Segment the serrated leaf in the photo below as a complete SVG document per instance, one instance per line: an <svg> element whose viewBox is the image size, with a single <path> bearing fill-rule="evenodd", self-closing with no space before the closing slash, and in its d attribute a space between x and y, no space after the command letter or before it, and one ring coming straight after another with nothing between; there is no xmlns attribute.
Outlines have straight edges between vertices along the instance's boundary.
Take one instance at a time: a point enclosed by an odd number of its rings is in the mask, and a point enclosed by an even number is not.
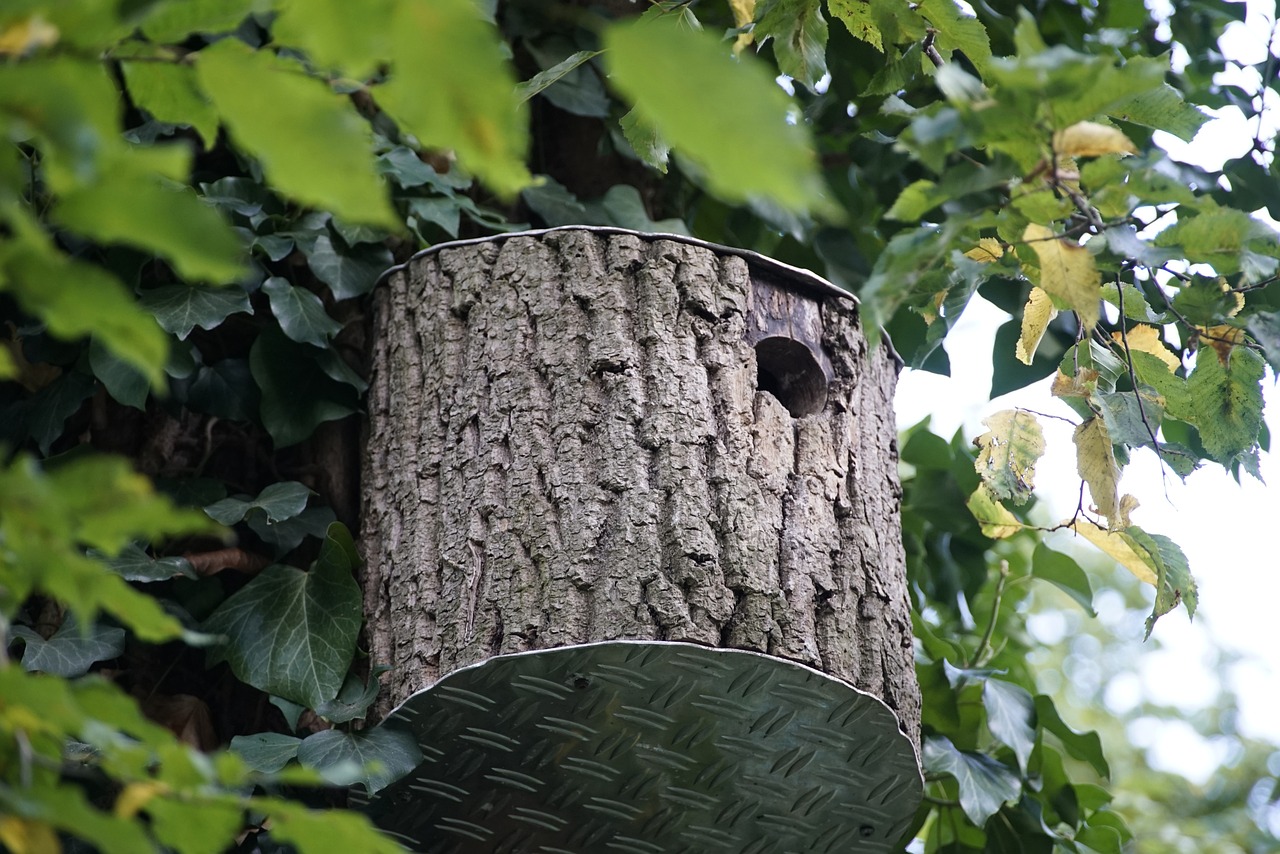
<svg viewBox="0 0 1280 854"><path fill-rule="evenodd" d="M410 733L386 727L350 733L333 730L321 731L305 738L298 750L298 759L305 766L314 768L333 783L341 785L362 782L369 793L374 793L414 770L422 760L422 754L416 739ZM357 771L354 777L349 774L352 767Z"/></svg>
<svg viewBox="0 0 1280 854"><path fill-rule="evenodd" d="M141 25L142 31L151 41L161 43L179 43L194 33L219 33L232 31L253 10L254 0L187 0L187 2L152 3Z"/></svg>
<svg viewBox="0 0 1280 854"><path fill-rule="evenodd" d="M1193 216L1189 212L1174 224L1157 235L1155 242L1158 247L1174 247L1180 249L1189 261L1211 264L1220 275L1228 275L1239 271L1242 251L1251 239L1276 241L1276 233L1268 226L1243 211L1213 206Z"/></svg>
<svg viewBox="0 0 1280 854"><path fill-rule="evenodd" d="M79 623L73 615L68 615L56 632L46 640L33 630L24 626L14 626L13 635L23 639L25 646L22 657L22 668L65 678L74 678L85 674L95 662L118 657L124 650L126 636L123 629L94 623L82 632Z"/></svg>
<svg viewBox="0 0 1280 854"><path fill-rule="evenodd" d="M1028 300L1024 308L1021 323L1021 332L1015 350L1015 356L1019 361L1028 366L1032 364L1035 352L1050 322L1056 316L1057 312L1048 293L1039 287L1032 287Z"/></svg>
<svg viewBox="0 0 1280 854"><path fill-rule="evenodd" d="M306 2L287 2L282 4L277 19L272 23L271 32L274 41L302 49L314 64L322 68L342 70L351 79L362 80L374 75L378 67L390 53L391 45L390 29L387 24L394 11L395 0L363 0L358 4L334 0L306 0Z"/></svg>
<svg viewBox="0 0 1280 854"><path fill-rule="evenodd" d="M1161 330L1156 327L1138 324L1125 331L1112 332L1112 339L1122 346L1132 351L1141 351L1155 356L1172 372L1176 371L1181 365L1181 361L1163 342Z"/></svg>
<svg viewBox="0 0 1280 854"><path fill-rule="evenodd" d="M1248 317L1246 321L1246 328L1255 341L1262 347L1264 358L1276 373L1280 373L1280 311L1274 312L1259 312Z"/></svg>
<svg viewBox="0 0 1280 854"><path fill-rule="evenodd" d="M970 512L979 523L983 535L993 539L1004 539L1012 536L1024 529L1025 525L996 499L991 494L985 486L980 486L967 500L966 505Z"/></svg>
<svg viewBox="0 0 1280 854"><path fill-rule="evenodd" d="M821 0L770 0L760 12L752 35L757 44L764 44L766 40L772 40L774 56L780 72L799 81L812 91L827 72L826 53L828 26L821 10Z"/></svg>
<svg viewBox="0 0 1280 854"><path fill-rule="evenodd" d="M1111 108L1109 113L1112 117L1170 133L1185 141L1190 142L1202 125L1211 119L1194 106L1185 102L1181 94L1165 82L1136 95L1119 105Z"/></svg>
<svg viewBox="0 0 1280 854"><path fill-rule="evenodd" d="M438 0L430 3L398 3L391 22L394 61L390 80L379 88L378 103L424 145L455 150L462 165L502 196L511 197L532 180L524 164L528 143L527 110L516 93L516 79L503 54L504 46L496 28L481 18L471 0Z"/></svg>
<svg viewBox="0 0 1280 854"><path fill-rule="evenodd" d="M1144 547L1139 546L1123 531L1108 531L1085 519L1077 519L1064 524L1088 540L1143 582L1154 586L1157 582L1156 566Z"/></svg>
<svg viewBox="0 0 1280 854"><path fill-rule="evenodd" d="M983 702L987 715L988 728L995 737L1014 751L1020 769L1025 773L1031 753L1036 744L1034 702L1030 694L1021 686L997 678L987 678L983 684Z"/></svg>
<svg viewBox="0 0 1280 854"><path fill-rule="evenodd" d="M996 499L1022 503L1029 498L1034 488L1035 465L1045 448L1044 438L1038 420L1031 413L1013 409L997 412L982 421L989 430L974 440L980 450L975 463L975 469Z"/></svg>
<svg viewBox="0 0 1280 854"><path fill-rule="evenodd" d="M346 528L334 524L322 546L320 555L308 573L278 564L268 568L221 604L203 624L202 631L224 637L226 641L210 653L211 664L226 660L239 679L266 692L299 702L312 708L336 696L352 659L362 617L360 590L351 573L358 561Z"/></svg>
<svg viewBox="0 0 1280 854"><path fill-rule="evenodd" d="M1054 236L1053 232L1042 226L1032 223L1024 231L1023 240L1034 250L1040 261L1040 287L1075 311L1086 329L1092 329L1099 317L1099 301L1101 297L1101 278L1094 264L1092 256L1086 248Z"/></svg>
<svg viewBox="0 0 1280 854"><path fill-rule="evenodd" d="M1089 121L1082 121L1056 132L1053 136L1052 143L1055 154L1059 157L1096 157L1108 154L1137 154L1137 149L1124 133L1115 127Z"/></svg>
<svg viewBox="0 0 1280 854"><path fill-rule="evenodd" d="M1128 527L1128 518L1119 512L1121 507L1118 491L1120 471L1115 460L1112 440L1101 417L1094 417L1078 425L1074 431L1073 440L1077 450L1077 473L1088 485L1094 503L1099 513L1108 519L1110 530L1114 531Z"/></svg>
<svg viewBox="0 0 1280 854"><path fill-rule="evenodd" d="M325 312L323 304L319 297L307 290L293 285L281 277L270 277L263 283L262 288L269 298L272 311L285 334L295 341L324 347L329 338L341 331L342 326Z"/></svg>
<svg viewBox="0 0 1280 854"><path fill-rule="evenodd" d="M1260 356L1246 347L1234 347L1225 366L1213 347L1202 347L1197 354L1195 368L1186 380L1186 399L1205 450L1215 460L1224 465L1256 448L1262 424L1263 401L1261 383L1266 367Z"/></svg>
<svg viewBox="0 0 1280 854"><path fill-rule="evenodd" d="M302 739L282 733L264 732L248 735L240 735L233 737L230 743L230 749L241 757L251 769L264 773L273 773L282 769L297 756Z"/></svg>
<svg viewBox="0 0 1280 854"><path fill-rule="evenodd" d="M187 559L174 556L154 559L135 543L129 543L115 557L102 559L108 568L126 581L135 582L148 582L161 581L180 576L195 579L197 575Z"/></svg>
<svg viewBox="0 0 1280 854"><path fill-rule="evenodd" d="M278 448L290 446L308 438L319 424L348 416L358 411L358 392L352 385L332 378L321 363L325 351L290 341L283 333L267 328L259 336L250 350L250 368L254 378L262 392L260 414L261 420Z"/></svg>
<svg viewBox="0 0 1280 854"><path fill-rule="evenodd" d="M958 783L960 805L969 820L980 827L1005 804L1017 798L1021 792L1021 784L1017 775L1009 768L984 755L960 751L948 738L935 736L926 738L923 748L922 764L926 772L950 774Z"/></svg>
<svg viewBox="0 0 1280 854"><path fill-rule="evenodd" d="M828 5L831 14L841 20L853 36L884 52L886 44L904 44L917 41L925 37L926 22L913 7L891 0L829 0Z"/></svg>
<svg viewBox="0 0 1280 854"><path fill-rule="evenodd" d="M136 104L160 121L190 127L200 136L206 150L212 147L216 141L219 124L217 113L197 87L194 68L177 62L131 61L126 60L120 64L130 95Z"/></svg>
<svg viewBox="0 0 1280 854"><path fill-rule="evenodd" d="M219 287L180 284L164 286L144 291L140 297L140 303L154 315L161 328L184 341L196 326L208 330L218 327L229 315L237 313L253 313L248 296L241 288L235 286Z"/></svg>
<svg viewBox="0 0 1280 854"><path fill-rule="evenodd" d="M270 484L262 490L256 498L250 500L237 498L225 498L205 508L205 513L220 524L227 525L237 524L254 511L260 511L269 522L278 522L294 518L303 512L312 493L308 487L295 480Z"/></svg>
<svg viewBox="0 0 1280 854"><path fill-rule="evenodd" d="M1091 616L1095 616L1092 588L1087 575L1075 560L1064 554L1051 550L1041 542L1036 547L1031 564L1031 574L1056 586L1078 603Z"/></svg>
<svg viewBox="0 0 1280 854"><path fill-rule="evenodd" d="M223 39L197 53L196 69L200 85L213 101L237 144L260 159L271 184L303 203L331 211L351 221L384 225L393 229L398 222L370 156L370 129L347 100L333 93L322 81L307 77L298 66L278 59L268 51L254 51L236 39Z"/></svg>
<svg viewBox="0 0 1280 854"><path fill-rule="evenodd" d="M979 72L984 72L992 55L987 30L978 19L962 13L958 4L952 0L923 0L916 8L928 21L937 34L936 38L937 46L940 51L960 50Z"/></svg>
<svg viewBox="0 0 1280 854"><path fill-rule="evenodd" d="M620 121L620 127L627 142L642 162L664 174L667 172L670 150L670 145L665 142L653 125L648 122L633 108L624 115Z"/></svg>
<svg viewBox="0 0 1280 854"><path fill-rule="evenodd" d="M712 191L730 201L744 201L763 195L789 211L833 211L832 203L823 198L821 180L805 123L791 120L791 103L760 62L746 53L735 60L730 49L710 34L681 27L667 16L616 23L604 32L604 41L611 83L631 101L640 116L677 149L698 165ZM685 82L697 79L700 85L691 90Z"/></svg>
<svg viewBox="0 0 1280 854"><path fill-rule="evenodd" d="M1171 539L1162 535L1148 533L1136 526L1131 526L1125 532L1136 549L1143 549L1156 570L1156 598L1151 615L1147 618L1145 638L1149 638L1157 619L1175 608L1180 602L1185 605L1189 617L1193 618L1198 605L1198 590L1184 553Z"/></svg>

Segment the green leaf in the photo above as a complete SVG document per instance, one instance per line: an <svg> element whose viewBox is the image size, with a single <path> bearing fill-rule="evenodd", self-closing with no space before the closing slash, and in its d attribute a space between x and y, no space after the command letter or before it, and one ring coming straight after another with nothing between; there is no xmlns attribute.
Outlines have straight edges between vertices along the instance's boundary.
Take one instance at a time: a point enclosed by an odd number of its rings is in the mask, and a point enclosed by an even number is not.
<svg viewBox="0 0 1280 854"><path fill-rule="evenodd" d="M349 384L332 379L318 361L324 352L291 341L280 332L268 328L260 334L250 350L250 367L254 378L262 392L260 417L278 448L294 445L308 438L319 424L346 417L358 411L358 392Z"/></svg>
<svg viewBox="0 0 1280 854"><path fill-rule="evenodd" d="M14 626L13 636L23 639L25 646L21 665L28 671L38 671L65 678L73 678L86 674L94 662L118 657L124 651L125 633L123 629L92 623L84 632L73 615L68 615L55 633L47 641L32 629L22 626Z"/></svg>
<svg viewBox="0 0 1280 854"><path fill-rule="evenodd" d="M1155 534L1149 534L1136 526L1131 526L1124 532L1133 546L1145 550L1145 554L1156 571L1156 598L1152 613L1147 619L1145 637L1149 638L1157 619L1175 608L1180 602L1186 606L1189 617L1194 617L1198 604L1198 592L1196 583L1190 572L1187 560L1180 547L1166 536Z"/></svg>
<svg viewBox="0 0 1280 854"><path fill-rule="evenodd" d="M379 689L379 676L391 668L376 665L367 683L354 674L348 674L336 698L332 701L321 704L314 710L318 715L332 723L344 723L364 717L368 708L376 699Z"/></svg>
<svg viewBox="0 0 1280 854"><path fill-rule="evenodd" d="M989 677L983 684L983 702L987 715L988 726L993 736L1014 750L1020 768L1024 773L1036 742L1034 726L1034 703L1032 697L1024 688L1011 682Z"/></svg>
<svg viewBox="0 0 1280 854"><path fill-rule="evenodd" d="M812 91L827 73L826 54L828 27L821 10L821 0L769 0L757 14L757 22L753 34L760 45L771 38L775 58L780 72L801 82Z"/></svg>
<svg viewBox="0 0 1280 854"><path fill-rule="evenodd" d="M664 141L652 124L646 121L634 107L624 115L619 123L625 139L640 160L663 174L667 174L670 151L670 145Z"/></svg>
<svg viewBox="0 0 1280 854"><path fill-rule="evenodd" d="M1088 576L1075 560L1040 543L1036 547L1032 560L1032 576L1046 581L1056 586L1078 603L1091 616L1096 616L1093 606L1093 595Z"/></svg>
<svg viewBox="0 0 1280 854"><path fill-rule="evenodd" d="M238 678L266 692L299 702L312 708L336 697L353 655L362 617L360 590L351 573L359 561L349 534L343 526L335 524L330 529L310 573L277 564L268 568L221 604L202 625L205 632L224 636L226 641L211 652L210 664L227 661Z"/></svg>
<svg viewBox="0 0 1280 854"><path fill-rule="evenodd" d="M937 48L941 51L960 50L980 73L985 70L992 55L987 31L981 22L975 18L962 14L959 7L954 0L922 0L917 9L937 32Z"/></svg>
<svg viewBox="0 0 1280 854"><path fill-rule="evenodd" d="M256 419L260 406L260 395L251 373L247 358L229 358L199 368L195 378L187 391L187 404L193 409L228 420L241 421L252 421Z"/></svg>
<svg viewBox="0 0 1280 854"><path fill-rule="evenodd" d="M218 114L197 87L194 68L176 62L125 61L120 64L130 95L136 104L160 121L191 127L201 138L207 151L216 141L219 125Z"/></svg>
<svg viewBox="0 0 1280 854"><path fill-rule="evenodd" d="M1189 261L1210 264L1221 275L1229 275L1239 270L1242 251L1250 240L1264 239L1274 241L1277 235L1270 227L1240 210L1213 207L1193 216L1189 212L1176 223L1160 232L1155 241L1158 247L1178 247Z"/></svg>
<svg viewBox="0 0 1280 854"><path fill-rule="evenodd" d="M95 338L90 341L89 356L89 363L94 375L104 386L112 397L121 404L140 410L144 410L149 391L149 382L144 374L128 362L118 357L99 340Z"/></svg>
<svg viewBox="0 0 1280 854"><path fill-rule="evenodd" d="M730 201L743 201L763 195L790 211L831 213L834 205L823 197L817 164L804 123L793 120L790 101L763 66L750 55L735 60L728 45L705 33L684 28L664 16L614 24L603 34L611 81L633 104L640 117L680 151L697 163L712 191ZM686 86L690 78L699 81L696 89Z"/></svg>
<svg viewBox="0 0 1280 854"><path fill-rule="evenodd" d="M1112 107L1109 113L1112 117L1170 133L1185 141L1191 141L1202 125L1210 119L1194 106L1186 103L1178 91L1167 84L1161 85L1137 95L1117 106Z"/></svg>
<svg viewBox="0 0 1280 854"><path fill-rule="evenodd" d="M1197 354L1196 365L1186 381L1187 401L1194 414L1194 421L1205 449L1213 459L1224 465L1253 450L1257 444L1262 422L1263 402L1261 384L1265 369L1262 358L1246 346L1231 347L1225 366L1216 348L1203 343Z"/></svg>
<svg viewBox="0 0 1280 854"><path fill-rule="evenodd" d="M261 512L269 522L278 522L296 517L303 512L312 493L310 489L300 482L290 481L271 484L263 489L255 499L225 498L205 508L205 513L220 524L231 525L240 522L255 511Z"/></svg>
<svg viewBox="0 0 1280 854"><path fill-rule="evenodd" d="M271 819L271 834L273 839L288 843L305 852L358 851L364 854L403 854L404 849L396 842L378 832L367 817L359 813L341 810L312 810L295 801L278 798L255 797L249 803L251 807L264 813Z"/></svg>
<svg viewBox="0 0 1280 854"><path fill-rule="evenodd" d="M1262 348L1264 358L1274 371L1280 374L1280 311L1272 312L1259 312L1250 316L1246 322L1246 327L1249 333Z"/></svg>
<svg viewBox="0 0 1280 854"><path fill-rule="evenodd" d="M298 748L298 759L301 764L315 769L335 785L349 785L355 782L362 782L369 793L374 793L414 770L422 760L422 753L415 738L407 732L385 727L350 733L334 730L322 731L308 736Z"/></svg>
<svg viewBox="0 0 1280 854"><path fill-rule="evenodd" d="M285 734L266 732L243 736L234 736L230 743L230 749L242 757L250 768L265 773L273 773L280 770L296 757L302 739Z"/></svg>
<svg viewBox="0 0 1280 854"><path fill-rule="evenodd" d="M340 69L350 78L361 80L371 77L390 54L392 36L389 24L399 0L369 0L356 4L339 0L296 0L281 4L279 15L271 26L274 42L300 48L314 65L327 69Z"/></svg>
<svg viewBox="0 0 1280 854"><path fill-rule="evenodd" d="M340 250L328 233L321 233L309 248L304 248L309 266L319 280L328 285L336 298L340 300L362 295L369 292L383 273L393 265L392 253L385 247L361 245Z"/></svg>
<svg viewBox="0 0 1280 854"><path fill-rule="evenodd" d="M929 737L924 742L922 764L926 772L949 774L955 778L959 787L959 801L966 816L976 825L981 826L1005 804L1019 797L1022 786L1017 775L1007 767L984 755L959 750L946 737Z"/></svg>
<svg viewBox="0 0 1280 854"><path fill-rule="evenodd" d="M1078 733L1067 725L1060 716L1052 698L1046 695L1036 695L1034 702L1037 723L1042 729L1051 733L1057 737L1069 755L1079 760L1089 763L1098 774L1105 778L1110 778L1110 767L1104 755L1100 738L1096 732Z"/></svg>
<svg viewBox="0 0 1280 854"><path fill-rule="evenodd" d="M242 312L252 314L253 310L247 294L238 286L218 287L179 284L163 286L145 291L140 296L141 305L154 314L156 320L165 331L175 335L184 341L196 326L209 331L218 326L230 315Z"/></svg>
<svg viewBox="0 0 1280 854"><path fill-rule="evenodd" d="M232 796L221 798L192 798L159 796L149 799L144 810L151 816L151 830L160 843L183 854L221 854L242 829L244 824L243 808L238 797Z"/></svg>
<svg viewBox="0 0 1280 854"><path fill-rule="evenodd" d="M248 16L255 6L255 0L185 0L181 2L152 3L140 27L149 40L160 43L177 43L196 33L220 33L234 31L241 21Z"/></svg>
<svg viewBox="0 0 1280 854"><path fill-rule="evenodd" d="M374 168L370 148L370 130L347 100L335 94L321 81L307 77L297 65L280 60L265 51L254 51L235 39L224 39L198 52L196 66L200 84L213 101L237 144L260 159L270 183L303 203L331 211L351 221L383 225L394 228L398 222Z"/></svg>
<svg viewBox="0 0 1280 854"><path fill-rule="evenodd" d="M298 287L279 277L269 277L261 287L268 296L272 310L284 333L295 342L324 346L329 338L341 331L342 325L328 316L319 297L304 288Z"/></svg>
<svg viewBox="0 0 1280 854"><path fill-rule="evenodd" d="M980 451L975 462L975 469L996 498L1023 503L1029 498L1034 488L1035 466L1045 448L1044 438L1038 420L1030 413L1019 410L1004 410L982 420L989 430L974 440Z"/></svg>
<svg viewBox="0 0 1280 854"><path fill-rule="evenodd" d="M92 379L80 373L72 372L64 375L43 388L27 401L25 419L27 433L35 440L42 454L47 455L53 443L62 436L67 420L78 411L86 400L93 395L95 386Z"/></svg>
<svg viewBox="0 0 1280 854"><path fill-rule="evenodd" d="M593 58L600 55L603 51L580 50L571 54L543 70L528 80L517 85L517 93L521 102L525 102L563 80ZM596 115L595 111L579 114ZM605 106L607 112L607 100Z"/></svg>
<svg viewBox="0 0 1280 854"><path fill-rule="evenodd" d="M251 514L247 521L250 528L277 557L282 556L293 550L308 536L323 537L326 531L336 518L331 507L309 507L298 515L281 521L272 521L259 514Z"/></svg>
<svg viewBox="0 0 1280 854"><path fill-rule="evenodd" d="M189 561L184 558L175 556L159 558L154 558L149 555L136 543L129 543L114 557L109 558L103 557L103 561L108 568L126 581L137 582L147 582L162 581L177 577L196 578L197 576Z"/></svg>
<svg viewBox="0 0 1280 854"><path fill-rule="evenodd" d="M925 35L926 23L916 10L905 4L890 0L829 0L828 6L831 14L843 22L853 36L870 44L878 50L885 52L884 44L902 44L922 40Z"/></svg>
<svg viewBox="0 0 1280 854"><path fill-rule="evenodd" d="M393 62L390 80L376 91L379 104L424 145L455 150L462 165L502 196L511 197L531 181L525 162L528 138L526 110L516 92L516 80L503 54L504 47L496 27L481 19L472 0L436 0L430 3L399 2L391 22Z"/></svg>

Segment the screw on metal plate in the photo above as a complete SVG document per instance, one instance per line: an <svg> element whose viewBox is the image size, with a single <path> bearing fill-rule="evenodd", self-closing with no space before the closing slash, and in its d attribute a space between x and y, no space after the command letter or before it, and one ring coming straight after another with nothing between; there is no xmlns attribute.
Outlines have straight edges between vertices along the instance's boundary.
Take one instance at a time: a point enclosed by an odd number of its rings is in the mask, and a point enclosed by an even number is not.
<svg viewBox="0 0 1280 854"><path fill-rule="evenodd" d="M736 854L886 852L893 850L916 812L923 790L914 744L900 732L895 715L880 700L811 668L755 653L665 642L613 641L502 656L453 673L405 701L383 724L412 732L426 757L414 772L370 796L352 793L376 823L413 850L425 852L504 852L644 854L722 852Z"/></svg>

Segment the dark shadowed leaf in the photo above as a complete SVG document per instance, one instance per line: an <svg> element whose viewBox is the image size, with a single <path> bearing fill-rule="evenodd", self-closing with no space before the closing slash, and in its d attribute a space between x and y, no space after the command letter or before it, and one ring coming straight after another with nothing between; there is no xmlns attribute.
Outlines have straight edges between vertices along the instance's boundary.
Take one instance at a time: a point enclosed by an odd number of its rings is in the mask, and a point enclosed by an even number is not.
<svg viewBox="0 0 1280 854"><path fill-rule="evenodd" d="M1032 561L1032 575L1055 585L1074 600L1092 616L1096 616L1092 604L1093 598L1091 586L1087 575L1073 559L1059 552L1053 551L1042 543L1037 545Z"/></svg>
<svg viewBox="0 0 1280 854"><path fill-rule="evenodd" d="M196 326L208 330L216 327L233 313L253 313L247 294L238 286L218 287L191 285L170 285L144 291L140 298L141 304L153 313L157 321L164 330L184 340Z"/></svg>
<svg viewBox="0 0 1280 854"><path fill-rule="evenodd" d="M268 295L273 313L285 334L295 341L323 347L329 338L341 330L341 324L329 317L319 297L304 288L298 287L279 277L271 277L264 282L262 289Z"/></svg>
<svg viewBox="0 0 1280 854"><path fill-rule="evenodd" d="M373 793L409 773L422 761L422 753L416 740L410 733L384 727L350 733L334 730L323 731L307 737L298 748L298 759L304 766L315 768L332 783L339 785L349 785L356 782L362 782L369 793Z"/></svg>
<svg viewBox="0 0 1280 854"><path fill-rule="evenodd" d="M22 656L22 666L29 671L37 671L66 678L78 677L86 673L95 662L117 657L124 651L125 631L121 628L104 626L96 622L83 631L74 616L68 615L56 632L47 641L27 626L13 626L13 636L23 639L25 646Z"/></svg>
<svg viewBox="0 0 1280 854"><path fill-rule="evenodd" d="M345 417L356 412L358 407L358 391L349 384L332 379L321 364L325 351L290 341L283 333L268 328L262 332L250 350L250 368L262 394L260 417L278 447L285 447L306 440L320 423Z"/></svg>
<svg viewBox="0 0 1280 854"><path fill-rule="evenodd" d="M240 755L251 768L261 772L270 773L280 770L296 757L302 739L284 734L268 732L232 737L230 745L231 750Z"/></svg>

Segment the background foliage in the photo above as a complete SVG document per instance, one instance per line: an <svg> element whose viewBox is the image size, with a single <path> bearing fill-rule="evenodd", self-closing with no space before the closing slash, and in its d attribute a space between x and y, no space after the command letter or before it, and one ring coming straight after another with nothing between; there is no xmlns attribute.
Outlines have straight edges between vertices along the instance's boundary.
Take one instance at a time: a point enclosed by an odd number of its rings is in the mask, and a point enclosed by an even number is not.
<svg viewBox="0 0 1280 854"><path fill-rule="evenodd" d="M1070 526L1156 591L1146 631L1167 611L1198 604L1190 568L1173 538L1135 526L1116 482L1132 451L1152 447L1178 476L1206 463L1257 474L1264 368L1280 366L1280 243L1251 210L1280 211L1271 140L1261 136L1264 89L1276 81L1274 49L1256 69L1257 90L1217 84L1216 33L1243 8L1214 0L1176 0L1159 20L1137 0L986 0L963 9L949 0L737 0L687 3L262 0L14 0L0 11L0 399L0 681L0 842L18 853L69 850L395 850L357 815L329 808L341 794L320 784L380 786L417 760L411 742L358 724L376 692L379 664L360 655L353 458L361 396L365 297L386 268L427 243L535 226L585 223L694 234L816 270L860 296L869 330L883 326L909 366L947 372L943 340L976 293L1016 315L993 342L994 395L1048 376L1078 415L1074 445L1085 490ZM1111 792L1118 756L1035 686L1043 656L1024 623L1055 589L1090 633L1095 590L1111 578L1045 546L1032 519L1035 463L1045 449L1036 413L994 413L976 447L917 426L903 438L904 523L917 621L928 791L915 845L925 851L1124 851L1162 833L1150 812L1246 852L1274 848L1275 767L1245 762L1199 814L1159 777ZM1156 129L1189 140L1212 107L1235 105L1258 124L1251 150L1215 174L1176 162L1151 143Z"/></svg>

